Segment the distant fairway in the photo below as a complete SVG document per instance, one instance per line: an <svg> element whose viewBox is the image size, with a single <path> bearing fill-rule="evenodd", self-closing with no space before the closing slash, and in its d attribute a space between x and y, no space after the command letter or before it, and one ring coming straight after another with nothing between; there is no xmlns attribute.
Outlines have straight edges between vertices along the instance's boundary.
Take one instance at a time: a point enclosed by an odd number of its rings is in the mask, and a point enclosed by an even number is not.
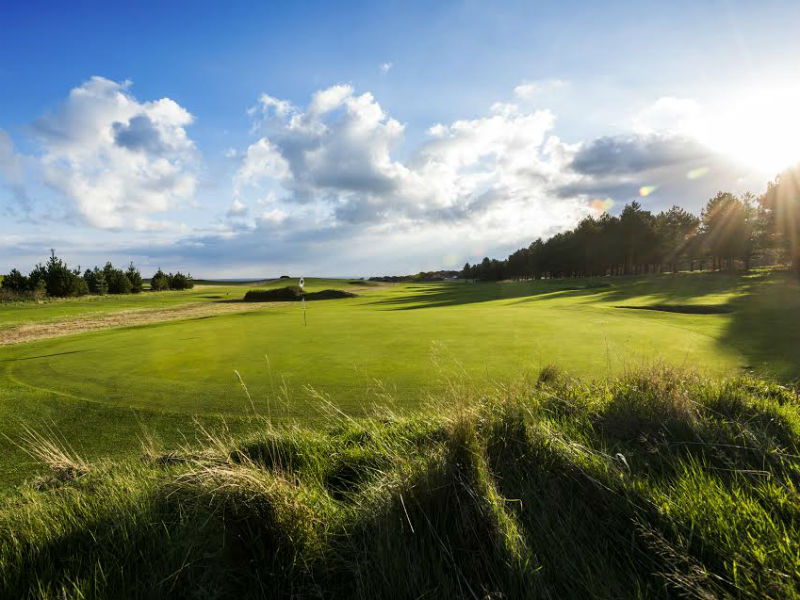
<svg viewBox="0 0 800 600"><path fill-rule="evenodd" d="M795 317L800 306L800 288L781 274L758 273L747 277L705 274L611 279L489 283L440 283L360 285L342 280L308 280L309 291L337 287L358 293L357 298L308 302L308 327L304 327L300 303L269 303L227 313L253 285L204 286L191 292L0 306L0 335L21 323L48 322L57 330L60 323L127 310L157 310L172 306L206 304L221 307L219 314L104 329L0 347L0 435L18 436L20 420L35 426L48 422L88 456L119 455L137 451L142 431L152 432L166 444L178 443L182 432L191 435L193 415L213 424L223 418L234 428L245 427L250 405L233 371L240 372L258 412L310 422L324 417L322 402L305 388L310 385L346 413L358 414L376 402L395 401L396 410L410 410L455 379L467 379L477 387L521 378L553 362L576 377L601 378L658 362L687 367L712 375L733 374L744 369L785 380L800 376L800 325ZM0 481L17 482L30 471L26 457L5 438L0 438Z"/></svg>

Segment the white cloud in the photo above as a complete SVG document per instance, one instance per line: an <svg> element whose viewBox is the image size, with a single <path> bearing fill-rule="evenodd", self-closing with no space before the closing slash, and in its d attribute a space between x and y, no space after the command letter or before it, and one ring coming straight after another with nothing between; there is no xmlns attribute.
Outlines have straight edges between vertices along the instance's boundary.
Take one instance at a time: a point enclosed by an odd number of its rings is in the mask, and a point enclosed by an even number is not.
<svg viewBox="0 0 800 600"><path fill-rule="evenodd" d="M765 181L750 169L744 169L730 158L690 136L672 133L668 130L653 132L603 137L581 144L569 167L579 177L559 190L561 195L572 196L579 194L599 198L611 198L619 204L646 197L648 209L660 210L676 204L693 211L698 212L707 199L721 189L738 193L761 190Z"/></svg>
<svg viewBox="0 0 800 600"><path fill-rule="evenodd" d="M15 151L13 142L6 132L0 129L0 173L9 184L17 184L22 182L22 167L20 158Z"/></svg>
<svg viewBox="0 0 800 600"><path fill-rule="evenodd" d="M285 211L278 209L264 210L259 216L259 220L263 223L275 224L279 224L283 222L287 219L288 215Z"/></svg>
<svg viewBox="0 0 800 600"><path fill-rule="evenodd" d="M0 179L24 192L25 175L38 163L48 183L67 194L87 223L104 228L122 228L149 232L145 237L139 233L97 232L132 256L145 255L211 275L224 273L263 275L265 271L314 271L319 274L376 274L431 269L489 256L502 256L539 236L547 237L574 225L580 218L636 198L641 187L656 190L641 201L651 210L677 203L696 210L710 192L737 180L743 186L753 182L712 149L680 131L689 129L696 110L691 100L664 98L629 119L630 133L569 144L555 136L555 113L531 108L547 104L541 96L567 84L535 82L519 85L511 101L499 101L474 118L432 124L422 142L410 148L404 141L405 127L370 95L343 83L315 92L304 107L264 93L250 111L253 140L246 148L224 150L225 165L235 165L230 206L220 206L217 220L204 222L198 212L192 231L154 216L190 197L195 185L196 150L185 132L193 117L171 99L140 103L130 94L130 84L95 78L72 91L58 111L37 121L34 128L42 142L42 156L19 156L9 138L0 131Z"/></svg>
<svg viewBox="0 0 800 600"><path fill-rule="evenodd" d="M514 94L518 99L527 101L536 99L544 95L563 88L567 86L567 82L560 79L545 79L537 81L523 82L514 88Z"/></svg>
<svg viewBox="0 0 800 600"><path fill-rule="evenodd" d="M314 93L308 108L309 114L315 116L323 115L336 109L341 107L345 101L353 96L353 88L349 85L335 85L331 87Z"/></svg>
<svg viewBox="0 0 800 600"><path fill-rule="evenodd" d="M514 104L497 102L486 117L435 125L428 130L430 138L402 161L393 154L403 140L404 126L387 114L370 93L357 94L350 85L337 85L314 93L306 109L266 95L251 114L262 137L251 144L234 179L235 193L244 197L252 193L260 204L267 189L270 215L281 214L281 219L256 219L259 228L280 224L282 235L328 238L358 225L361 235L376 231L387 244L394 238L399 248L410 227L420 236L438 239L470 240L473 247L485 247L500 239L509 244L566 227L591 211L587 198L579 194L566 199L555 192L580 177L567 169L578 146L563 143L552 134L556 117L548 110L524 111Z"/></svg>
<svg viewBox="0 0 800 600"><path fill-rule="evenodd" d="M227 212L227 217L241 217L246 215L248 211L248 207L241 201L237 198L235 198L232 203L231 206Z"/></svg>
<svg viewBox="0 0 800 600"><path fill-rule="evenodd" d="M267 138L261 138L246 149L243 162L234 177L234 189L238 195L241 188L248 185L254 186L264 179L271 179L280 181L290 176L289 165L277 148Z"/></svg>
<svg viewBox="0 0 800 600"><path fill-rule="evenodd" d="M631 120L631 125L634 132L639 134L666 133L678 135L695 135L701 122L701 108L698 102L692 99L672 97L662 97L635 114Z"/></svg>
<svg viewBox="0 0 800 600"><path fill-rule="evenodd" d="M797 141L800 136L800 121L797 117L797 107L800 102L800 84L790 83L744 89L705 100L702 104L694 99L670 97L662 97L636 114L631 121L634 130L641 133L678 134L693 138L720 154L726 155L745 167L759 171L762 176L771 177L800 159Z"/></svg>
<svg viewBox="0 0 800 600"><path fill-rule="evenodd" d="M653 185L657 192L647 197L647 207L657 210L678 202L696 209L710 188L738 179L742 173L695 139L662 131L604 138L569 144L554 135L556 117L551 111L526 109L528 90L517 90L518 102L496 102L484 116L431 125L424 142L399 154L405 126L390 116L370 93L359 94L349 85L337 85L314 93L306 108L270 96L251 113L260 137L251 144L235 178L236 192L262 206L249 229L225 238L224 250L215 238L202 238L203 260L213 260L219 253L258 254L264 239L272 240L268 260L277 265L300 265L305 261L336 273L360 273L374 265L386 272L431 268L452 263L454 254L467 260L506 253L541 236L546 237L573 226L579 219L639 197L639 188ZM654 127L662 113L686 114L691 104L661 102L654 111L639 116L643 132L646 120ZM567 84L551 82L539 89L555 89ZM703 177L689 177L702 168ZM371 248L366 259L362 249Z"/></svg>
<svg viewBox="0 0 800 600"><path fill-rule="evenodd" d="M0 183L5 183L14 195L17 201L21 203L26 211L29 207L29 201L25 188L23 158L16 152L12 140L4 130L0 129Z"/></svg>
<svg viewBox="0 0 800 600"><path fill-rule="evenodd" d="M72 90L57 111L39 118L33 125L44 151L40 161L45 181L70 199L81 216L91 226L110 229L133 228L144 230L168 226L165 222L149 220L149 215L167 210L193 195L196 184L194 169L196 149L184 130L193 120L191 114L171 99L165 98L149 102L139 102L130 92L130 81L119 83L100 77L94 77Z"/></svg>
<svg viewBox="0 0 800 600"><path fill-rule="evenodd" d="M392 68L394 63L390 62L385 62L380 65L380 69L381 73L385 74L389 72Z"/></svg>

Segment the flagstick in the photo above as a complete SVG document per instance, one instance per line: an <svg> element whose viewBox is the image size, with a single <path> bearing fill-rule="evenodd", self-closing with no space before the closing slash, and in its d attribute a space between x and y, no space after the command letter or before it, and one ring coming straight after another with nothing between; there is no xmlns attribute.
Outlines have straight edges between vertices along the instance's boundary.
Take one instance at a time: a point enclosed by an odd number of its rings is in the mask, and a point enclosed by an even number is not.
<svg viewBox="0 0 800 600"><path fill-rule="evenodd" d="M304 277L301 276L298 281L298 284L301 290L301 298L303 314L304 324L307 328L306 311L304 291L304 284L305 282Z"/></svg>

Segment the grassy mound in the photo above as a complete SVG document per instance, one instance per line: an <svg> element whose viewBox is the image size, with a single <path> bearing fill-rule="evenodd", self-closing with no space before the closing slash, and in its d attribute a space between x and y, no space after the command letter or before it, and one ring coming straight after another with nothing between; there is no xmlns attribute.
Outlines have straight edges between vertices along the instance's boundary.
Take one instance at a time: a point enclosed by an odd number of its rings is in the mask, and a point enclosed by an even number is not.
<svg viewBox="0 0 800 600"><path fill-rule="evenodd" d="M287 287L264 290L251 290L247 292L244 297L244 301L249 302L300 301L303 296L308 300L318 300L335 299L355 297L357 295L343 290L331 289L327 289L316 292L305 292L298 286L287 286Z"/></svg>
<svg viewBox="0 0 800 600"><path fill-rule="evenodd" d="M410 418L386 416L356 421L342 416L323 431L265 425L259 436L215 440L167 454L149 450L137 464L88 465L40 438L31 437L31 446L52 464L54 473L0 504L0 597L119 597L532 598L800 597L800 407L795 391L754 379L714 382L665 371L633 375L612 383L580 384L549 367L533 382L477 399L468 388L455 393L447 405Z"/></svg>
<svg viewBox="0 0 800 600"><path fill-rule="evenodd" d="M310 292L305 294L306 300L316 300L337 299L357 297L357 294L343 290L333 289L326 289L316 292Z"/></svg>

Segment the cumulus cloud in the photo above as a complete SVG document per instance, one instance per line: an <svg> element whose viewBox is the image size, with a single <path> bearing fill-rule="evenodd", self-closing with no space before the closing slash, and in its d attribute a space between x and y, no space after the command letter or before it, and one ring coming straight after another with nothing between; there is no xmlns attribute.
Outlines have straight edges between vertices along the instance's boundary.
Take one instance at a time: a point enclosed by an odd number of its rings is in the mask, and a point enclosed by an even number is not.
<svg viewBox="0 0 800 600"><path fill-rule="evenodd" d="M514 88L514 94L518 99L528 101L533 100L544 95L567 87L567 82L561 79L543 79L543 80L523 82Z"/></svg>
<svg viewBox="0 0 800 600"><path fill-rule="evenodd" d="M261 138L247 148L243 162L234 177L234 187L237 194L246 186L257 186L264 180L284 181L290 174L288 163L271 141L265 138Z"/></svg>
<svg viewBox="0 0 800 600"><path fill-rule="evenodd" d="M720 187L741 191L759 183L727 158L675 127L675 118L691 119L692 103L679 100L660 101L636 116L638 125L627 135L610 136L569 144L554 135L556 116L549 110L525 109L515 101L493 103L487 115L429 126L425 141L399 159L395 150L403 143L404 125L393 119L370 93L358 94L350 85L337 85L314 93L305 108L266 94L251 114L258 137L247 150L235 179L238 193L254 189L260 204L267 189L268 208L253 221L252 229L225 241L232 247L249 248L264 239L278 240L294 261L302 257L319 262L336 255L345 265L352 238L387 249L381 260L390 261L394 252L419 265L431 266L424 257L431 254L441 265L452 254L474 259L485 253L503 253L540 236L546 237L573 225L583 216L611 210L637 198L656 211L676 202L695 210ZM559 81L524 83L514 91L518 100L528 102L567 84ZM205 238L202 244L211 254L218 251L217 241ZM369 258L378 260L377 250Z"/></svg>
<svg viewBox="0 0 800 600"><path fill-rule="evenodd" d="M578 177L558 191L560 195L571 197L577 194L599 197L610 197L622 203L640 197L647 197L652 208L659 209L675 203L695 211L716 191L723 189L739 192L759 189L763 184L759 177L743 169L729 158L709 148L694 138L668 130L653 130L643 133L604 137L582 144L568 166Z"/></svg>
<svg viewBox="0 0 800 600"><path fill-rule="evenodd" d="M631 119L632 127L635 133L646 135L656 133L689 136L698 130L702 121L702 110L700 105L696 100L687 98L680 98L668 96L659 98L652 104L637 112Z"/></svg>
<svg viewBox="0 0 800 600"><path fill-rule="evenodd" d="M235 198L232 203L231 206L227 212L227 216L231 218L236 217L240 217L245 216L248 212L248 207L242 201L237 198Z"/></svg>
<svg viewBox="0 0 800 600"><path fill-rule="evenodd" d="M100 77L94 77L74 89L56 111L35 120L34 130L42 145L44 152L40 159L44 181L71 200L79 215L91 226L109 229L129 228L152 229L166 226L163 222L150 220L150 214L168 210L179 202L192 196L197 185L194 169L196 150L185 129L194 120L189 112L169 98L140 103L130 92L131 82L116 82Z"/></svg>
<svg viewBox="0 0 800 600"><path fill-rule="evenodd" d="M494 230L535 222L536 231L551 225L553 219L563 224L588 210L582 200L565 201L549 192L570 181L571 175L564 170L576 148L551 135L556 117L547 110L525 112L513 104L495 104L487 117L431 126L428 140L402 162L393 153L403 140L404 126L385 111L370 93L357 94L350 85L336 85L314 93L305 109L265 94L252 114L261 137L249 146L233 182L237 193L244 193L248 188L278 185L283 206L313 205L316 223L331 227L353 224L374 226L386 223L414 223L420 227L442 222L453 224L470 220L476 228L482 223Z"/></svg>
<svg viewBox="0 0 800 600"><path fill-rule="evenodd" d="M23 159L16 151L12 140L4 130L0 129L0 181L5 183L24 210L28 210L30 203L25 187L24 174Z"/></svg>
<svg viewBox="0 0 800 600"><path fill-rule="evenodd" d="M760 191L765 183L763 173L736 160L729 149L712 143L715 136L708 134L716 117L694 99L664 96L631 115L629 134L603 137L582 143L569 166L579 177L559 190L559 194L570 197L579 194L613 198L619 203L646 198L648 207L659 210L673 203L697 212L708 198L720 190L736 192Z"/></svg>
<svg viewBox="0 0 800 600"><path fill-rule="evenodd" d="M635 174L655 169L677 165L695 165L711 159L711 152L694 139L671 135L648 134L642 135L603 137L584 145L576 154L571 164L572 168L579 173L594 175L606 174L610 175Z"/></svg>
<svg viewBox="0 0 800 600"><path fill-rule="evenodd" d="M23 164L32 159L41 166L44 181L64 193L87 224L108 229L123 228L151 231L140 245L122 248L126 255L145 255L208 275L259 275L300 270L322 274L373 274L437 268L489 256L502 256L539 236L547 237L572 226L583 216L617 209L635 197L654 210L676 203L695 210L719 188L759 189L762 183L690 134L694 104L684 99L663 98L631 117L629 133L568 143L556 136L556 117L542 98L568 84L555 80L522 83L509 100L497 102L473 118L431 124L420 143L410 148L404 140L406 126L390 114L373 95L343 83L316 91L303 106L265 93L249 111L252 143L222 151L227 166L234 165L231 205L220 207L214 223L197 223L191 232L153 216L190 198L196 185L196 149L185 131L194 119L185 109L170 99L141 102L130 93L130 84L95 78L74 89L57 111L36 121L34 130L43 144L41 157L20 157L6 135L0 132L0 179L24 192Z"/></svg>
<svg viewBox="0 0 800 600"><path fill-rule="evenodd" d="M239 167L233 179L235 201L227 215L242 217L225 230L194 236L163 250L168 253L183 252L209 267L231 260L252 260L252 269L292 270L311 263L322 272L362 274L380 264L380 271L402 271L410 268L434 268L480 258L486 254L509 251L539 236L548 236L573 225L582 215L595 214L606 205L579 191L569 196L560 192L586 176L570 167L582 145L565 143L553 134L556 116L549 110L524 110L514 103L495 103L484 116L431 125L425 141L398 157L406 127L391 116L370 93L358 93L351 85L337 85L315 92L304 107L265 93L249 113L256 139L239 153ZM243 206L258 206L251 216Z"/></svg>

